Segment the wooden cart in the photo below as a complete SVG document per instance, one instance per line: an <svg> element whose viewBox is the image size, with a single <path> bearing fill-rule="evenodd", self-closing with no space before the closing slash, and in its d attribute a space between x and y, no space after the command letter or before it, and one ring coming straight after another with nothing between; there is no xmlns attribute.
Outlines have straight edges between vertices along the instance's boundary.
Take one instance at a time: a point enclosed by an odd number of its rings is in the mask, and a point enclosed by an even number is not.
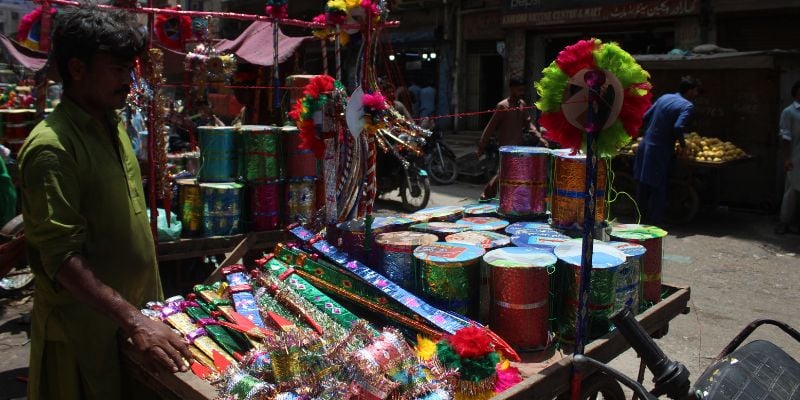
<svg viewBox="0 0 800 400"><path fill-rule="evenodd" d="M521 399L552 399L568 392L572 367L572 356L556 353L549 356L531 353L523 355L523 362L517 366L526 378L514 387L494 397L493 400ZM154 373L146 368L140 355L136 353L128 346L124 346L122 350L124 362L134 374L135 378L158 393L165 399L188 400L209 400L215 398L217 393L211 384L198 378L191 373ZM663 285L668 297L636 317L646 331L658 338L667 332L670 321L679 315L688 312L688 303L690 296L690 288ZM600 338L591 342L585 349L586 355L602 362L608 362L625 352L629 346L623 337L615 330ZM547 358L540 362L530 362L537 359ZM586 379L592 379L589 371Z"/></svg>

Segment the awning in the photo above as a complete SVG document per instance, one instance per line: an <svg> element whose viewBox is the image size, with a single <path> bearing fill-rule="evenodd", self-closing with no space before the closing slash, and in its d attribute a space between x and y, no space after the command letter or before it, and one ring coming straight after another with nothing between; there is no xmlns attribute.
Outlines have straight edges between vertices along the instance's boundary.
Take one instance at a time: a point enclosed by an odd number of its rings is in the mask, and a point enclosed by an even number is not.
<svg viewBox="0 0 800 400"><path fill-rule="evenodd" d="M272 66L274 57L273 26L272 22L259 21L255 21L240 35L236 39L230 40L222 40L215 46L218 51L226 53L234 53L238 58L251 64L262 66ZM311 36L297 37L292 37L285 35L279 28L278 53L278 62L281 63L290 57L304 40L312 38Z"/></svg>
<svg viewBox="0 0 800 400"><path fill-rule="evenodd" d="M26 68L37 72L46 66L48 56L47 53L32 50L28 48L0 33L0 44L2 44L5 53L8 57L10 62L21 64Z"/></svg>

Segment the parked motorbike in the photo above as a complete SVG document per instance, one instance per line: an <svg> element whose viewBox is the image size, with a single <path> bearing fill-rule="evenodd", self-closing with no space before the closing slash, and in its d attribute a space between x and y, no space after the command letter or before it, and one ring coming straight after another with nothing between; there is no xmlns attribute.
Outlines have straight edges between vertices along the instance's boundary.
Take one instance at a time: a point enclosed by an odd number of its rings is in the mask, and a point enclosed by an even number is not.
<svg viewBox="0 0 800 400"><path fill-rule="evenodd" d="M450 184L455 181L459 173L459 169L456 160L456 156L452 149L443 142L442 131L434 130L432 134L426 141L424 148L424 164L432 180L436 183L444 185Z"/></svg>
<svg viewBox="0 0 800 400"><path fill-rule="evenodd" d="M377 189L379 196L399 189L403 207L408 212L414 212L426 207L430 197L430 181L427 171L422 167L424 160L407 150L396 147L387 152L378 151L376 163ZM401 135L400 139L404 141L416 141L422 147L426 139Z"/></svg>
<svg viewBox="0 0 800 400"><path fill-rule="evenodd" d="M479 157L476 153L472 152L462 156L457 159L458 174L464 176L474 178L485 182L492 178L498 171L499 165L499 148L493 138L486 146L483 154Z"/></svg>
<svg viewBox="0 0 800 400"><path fill-rule="evenodd" d="M622 335L631 345L653 375L654 387L651 391L632 379L596 360L583 356L575 356L574 363L579 370L597 369L600 373L630 388L642 400L656 400L662 396L677 400L712 400L735 399L785 400L800 400L800 364L782 349L769 341L755 340L739 348L744 341L754 330L763 325L774 325L800 343L800 332L782 322L768 319L757 320L745 327L721 352L690 388L689 372L685 366L668 358L637 321L629 310L623 310L612 316L611 320ZM580 399L596 398L601 393L604 399L625 399L624 395L618 398L622 390L609 390L608 384L588 394L584 388Z"/></svg>

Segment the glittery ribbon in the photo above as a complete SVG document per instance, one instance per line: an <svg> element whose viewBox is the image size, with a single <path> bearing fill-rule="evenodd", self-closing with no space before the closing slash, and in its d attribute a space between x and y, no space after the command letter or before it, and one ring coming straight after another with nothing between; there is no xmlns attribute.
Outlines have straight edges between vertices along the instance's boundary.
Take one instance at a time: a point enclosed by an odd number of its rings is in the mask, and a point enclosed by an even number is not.
<svg viewBox="0 0 800 400"><path fill-rule="evenodd" d="M250 201L252 218L251 225L252 229L256 231L274 230L280 227L281 223L280 213L282 199L283 201L282 190L283 184L280 182L270 182L250 185Z"/></svg>
<svg viewBox="0 0 800 400"><path fill-rule="evenodd" d="M379 289L398 302L443 331L453 334L458 330L469 325L471 321L461 319L437 309L388 280L357 261L351 261L348 255L323 240L317 240L310 244L312 248L338 265L345 268L371 285ZM298 238L305 242L311 241L316 235L300 226L289 230Z"/></svg>
<svg viewBox="0 0 800 400"><path fill-rule="evenodd" d="M196 347L208 357L214 359L214 352L218 353L232 364L235 364L235 360L229 356L227 352L218 345L212 339L205 335L205 330L199 326L195 324L189 315L182 311L184 305L182 301L174 301L164 306L161 310L163 320L190 340L190 343ZM202 335L198 332L202 331Z"/></svg>
<svg viewBox="0 0 800 400"><path fill-rule="evenodd" d="M275 386L242 372L238 372L231 375L224 386L224 393L236 400L254 400L263 398L275 392Z"/></svg>
<svg viewBox="0 0 800 400"><path fill-rule="evenodd" d="M244 290L238 290L231 294L236 312L251 320L257 326L264 329L265 325L261 317L259 308L258 308L247 276L244 272L244 268L240 265L234 265L230 267L223 268L223 274L231 287L240 287Z"/></svg>
<svg viewBox="0 0 800 400"><path fill-rule="evenodd" d="M202 184L203 200L204 235L207 237L218 236L226 236L238 234L241 229L240 223L241 213L241 191L242 185L233 183L225 184Z"/></svg>
<svg viewBox="0 0 800 400"><path fill-rule="evenodd" d="M194 179L177 180L179 188L179 211L182 224L182 236L187 237L198 237L202 235L203 229L203 205L201 188Z"/></svg>
<svg viewBox="0 0 800 400"><path fill-rule="evenodd" d="M195 323L205 329L209 336L229 354L235 357L237 353L240 356L245 354L251 348L246 339L241 333L229 331L228 329L219 325L217 320L212 318L210 314L200 305L201 301L196 301L197 306L191 305L185 306L185 312L196 321Z"/></svg>
<svg viewBox="0 0 800 400"><path fill-rule="evenodd" d="M585 159L558 155L555 159L552 206L552 222L554 226L565 228L580 228L584 219L583 215L586 169ZM605 160L597 159L597 180L595 188L596 194L596 213L595 222L604 222L606 205L605 194L607 186Z"/></svg>
<svg viewBox="0 0 800 400"><path fill-rule="evenodd" d="M270 181L283 178L283 171L279 168L282 164L279 159L281 146L280 143L281 132L280 128L268 126L244 126L240 128L243 136L244 146L244 178L250 182L257 181Z"/></svg>
<svg viewBox="0 0 800 400"><path fill-rule="evenodd" d="M198 128L199 136L199 143L201 151L201 164L198 173L198 179L202 182L227 182L232 181L236 178L238 174L236 170L237 161L236 152L236 137L233 127L211 127L205 126Z"/></svg>

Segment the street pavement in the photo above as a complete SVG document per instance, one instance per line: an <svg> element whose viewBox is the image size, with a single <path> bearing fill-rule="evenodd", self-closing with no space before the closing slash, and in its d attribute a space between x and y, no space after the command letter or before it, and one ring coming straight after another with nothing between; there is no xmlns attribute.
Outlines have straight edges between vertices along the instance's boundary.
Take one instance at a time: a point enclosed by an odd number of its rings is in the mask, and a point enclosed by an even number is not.
<svg viewBox="0 0 800 400"><path fill-rule="evenodd" d="M800 235L792 234L781 236L773 234L774 216L723 209L700 216L698 220L687 225L672 228L665 242L664 263L664 281L676 285L691 286L690 314L678 316L670 325L669 333L657 342L668 356L685 364L695 379L713 358L745 325L758 318L775 318L800 329L800 313L797 308L800 302ZM28 333L29 325L23 316L31 309L30 291L0 294L0 400L19 398L23 396L29 346ZM458 182L447 186L433 186L430 206L474 203L483 185ZM797 359L800 354L800 346L775 328L761 328L752 337L772 340ZM635 377L640 363L631 350L610 363L629 376ZM389 214L400 210L399 197L394 193L376 204L381 213Z"/></svg>

